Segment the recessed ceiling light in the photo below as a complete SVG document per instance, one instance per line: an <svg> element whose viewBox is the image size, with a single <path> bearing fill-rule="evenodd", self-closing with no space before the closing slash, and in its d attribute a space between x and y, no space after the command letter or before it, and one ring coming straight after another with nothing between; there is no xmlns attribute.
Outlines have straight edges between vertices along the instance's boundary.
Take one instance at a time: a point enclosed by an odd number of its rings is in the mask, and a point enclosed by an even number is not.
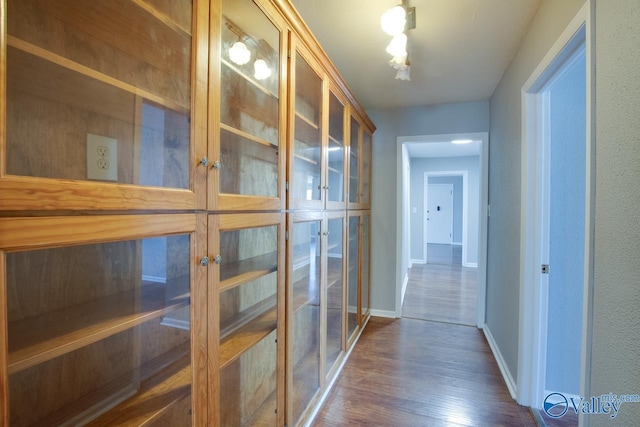
<svg viewBox="0 0 640 427"><path fill-rule="evenodd" d="M458 140L452 140L451 143L454 144L467 144L472 142L472 140L468 139L462 139Z"/></svg>

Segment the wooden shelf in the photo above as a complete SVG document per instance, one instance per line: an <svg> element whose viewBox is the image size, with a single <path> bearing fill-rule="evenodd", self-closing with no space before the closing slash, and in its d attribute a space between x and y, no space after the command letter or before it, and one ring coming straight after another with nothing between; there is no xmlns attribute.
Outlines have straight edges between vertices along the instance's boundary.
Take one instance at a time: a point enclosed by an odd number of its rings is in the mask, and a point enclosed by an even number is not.
<svg viewBox="0 0 640 427"><path fill-rule="evenodd" d="M111 419L112 414L99 415L112 408L117 412L122 412L118 405L124 405L128 402L127 408L131 409L137 405L132 405L133 402L144 403L144 398L140 395L148 384L144 382L153 375L167 377L171 376L171 365L176 363L180 365L189 364L190 342L186 342L142 365L135 371L115 379L104 386L84 396L79 400L65 406L51 415L39 420L37 424L42 426L57 425L85 424L90 419L95 420L89 425L104 425L105 417ZM123 424L141 424L152 419L144 418L137 418ZM163 409L167 409L173 404L179 401L171 399L165 407L157 405L155 412ZM138 378L143 382L139 384L132 384L132 378ZM163 389L155 389L156 394L163 394ZM144 404L144 407L150 409L151 405ZM118 421L124 421L120 416ZM102 424L97 420L103 420Z"/></svg>
<svg viewBox="0 0 640 427"><path fill-rule="evenodd" d="M310 143L315 143L319 149L321 142L321 137L320 133L319 126L311 120L305 117L301 114L297 112L295 114L295 139L305 142Z"/></svg>
<svg viewBox="0 0 640 427"><path fill-rule="evenodd" d="M136 5L164 24L166 26L176 32L186 37L191 37L191 28L189 20L190 16L184 16L185 22L180 22L152 5L149 2L141 0L132 0L132 3ZM174 3L172 2L168 4Z"/></svg>
<svg viewBox="0 0 640 427"><path fill-rule="evenodd" d="M328 258L327 279L327 289L331 288L334 285L342 280L342 259L336 259ZM333 269L331 264L338 264L333 266Z"/></svg>
<svg viewBox="0 0 640 427"><path fill-rule="evenodd" d="M257 137L253 135L238 129L232 126L220 122L220 128L227 131L239 136L243 138L273 149L278 149L278 146L266 140Z"/></svg>
<svg viewBox="0 0 640 427"><path fill-rule="evenodd" d="M299 154L294 154L294 157L297 159L307 163L315 166L319 164L318 163L317 161L306 157Z"/></svg>
<svg viewBox="0 0 640 427"><path fill-rule="evenodd" d="M273 98L278 99L278 95L276 94L266 87L260 84L259 83L226 59L221 56L221 64L225 66L252 85L254 87L262 92L266 95Z"/></svg>
<svg viewBox="0 0 640 427"><path fill-rule="evenodd" d="M275 391L269 395L269 396L254 413L250 420L246 425L251 426L274 426L276 418L277 398L277 392Z"/></svg>
<svg viewBox="0 0 640 427"><path fill-rule="evenodd" d="M302 308L303 306L308 305L319 306L318 291L319 293L318 284L314 283L309 284L309 277L304 277L293 284L293 290L292 307L294 313Z"/></svg>
<svg viewBox="0 0 640 427"><path fill-rule="evenodd" d="M225 320L226 326L221 326L220 339L223 339L235 332L255 319L266 312L277 308L277 295L273 295L238 313L230 318Z"/></svg>
<svg viewBox="0 0 640 427"><path fill-rule="evenodd" d="M330 135L329 136L329 140L337 145L338 145L342 147L344 146L343 142L337 139Z"/></svg>
<svg viewBox="0 0 640 427"><path fill-rule="evenodd" d="M142 382L137 394L121 403L108 412L86 425L93 427L119 425L117 426L130 426L149 425L156 421L172 407L190 396L192 379L190 360L188 353L150 376ZM146 366L147 369L154 367L161 363L167 363L167 358L162 356ZM145 372L141 372L143 379Z"/></svg>
<svg viewBox="0 0 640 427"><path fill-rule="evenodd" d="M189 305L190 299L189 292L166 301L166 289L171 285L148 283L137 289L109 296L101 299L9 323L9 354L8 373L13 374L104 339L158 317Z"/></svg>
<svg viewBox="0 0 640 427"><path fill-rule="evenodd" d="M230 262L226 263L223 259L220 269L220 283L219 290L222 292L260 278L277 271L277 252L270 253L239 261Z"/></svg>
<svg viewBox="0 0 640 427"><path fill-rule="evenodd" d="M224 368L240 356L249 349L266 337L277 328L277 307L273 308L256 317L250 322L239 328L232 334L221 340L220 347L220 369Z"/></svg>

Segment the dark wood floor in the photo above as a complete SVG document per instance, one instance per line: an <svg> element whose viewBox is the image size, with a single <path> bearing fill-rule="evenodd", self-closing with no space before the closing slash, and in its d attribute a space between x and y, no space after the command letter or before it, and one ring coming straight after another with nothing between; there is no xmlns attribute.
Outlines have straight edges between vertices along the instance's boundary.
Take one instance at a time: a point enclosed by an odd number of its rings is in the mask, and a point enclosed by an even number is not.
<svg viewBox="0 0 640 427"><path fill-rule="evenodd" d="M482 332L474 327L406 318L398 319L372 318L357 344L313 425L318 426L479 426L532 427L536 425L527 408L520 406L512 400Z"/></svg>
<svg viewBox="0 0 640 427"><path fill-rule="evenodd" d="M469 325L475 325L477 321L477 268L470 268L462 267L461 263L454 261L459 260L460 247L451 247L451 245L429 245L429 264L416 264L409 270L408 283L401 316L419 319ZM430 263L434 259L446 263ZM446 262L451 259L455 262Z"/></svg>

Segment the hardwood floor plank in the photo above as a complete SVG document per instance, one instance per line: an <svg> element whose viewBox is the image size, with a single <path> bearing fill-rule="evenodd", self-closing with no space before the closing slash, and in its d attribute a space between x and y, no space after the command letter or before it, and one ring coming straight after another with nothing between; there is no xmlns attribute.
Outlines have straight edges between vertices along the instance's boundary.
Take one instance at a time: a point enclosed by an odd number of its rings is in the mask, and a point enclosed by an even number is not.
<svg viewBox="0 0 640 427"><path fill-rule="evenodd" d="M404 318L400 319L388 319L372 318L357 344L313 425L318 426L483 426L532 427L536 425L527 408L521 407L512 400L482 332L474 327Z"/></svg>

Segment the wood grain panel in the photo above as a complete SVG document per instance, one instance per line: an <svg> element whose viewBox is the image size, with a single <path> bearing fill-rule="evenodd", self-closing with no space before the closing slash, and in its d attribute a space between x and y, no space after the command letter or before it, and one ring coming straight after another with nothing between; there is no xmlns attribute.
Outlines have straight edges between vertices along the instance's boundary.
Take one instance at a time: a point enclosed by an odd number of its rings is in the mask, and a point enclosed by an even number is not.
<svg viewBox="0 0 640 427"><path fill-rule="evenodd" d="M51 247L58 247L76 244L84 244L188 233L195 231L195 214L180 214L168 215L117 215L70 217L22 217L0 218L0 248L10 250L24 250Z"/></svg>

